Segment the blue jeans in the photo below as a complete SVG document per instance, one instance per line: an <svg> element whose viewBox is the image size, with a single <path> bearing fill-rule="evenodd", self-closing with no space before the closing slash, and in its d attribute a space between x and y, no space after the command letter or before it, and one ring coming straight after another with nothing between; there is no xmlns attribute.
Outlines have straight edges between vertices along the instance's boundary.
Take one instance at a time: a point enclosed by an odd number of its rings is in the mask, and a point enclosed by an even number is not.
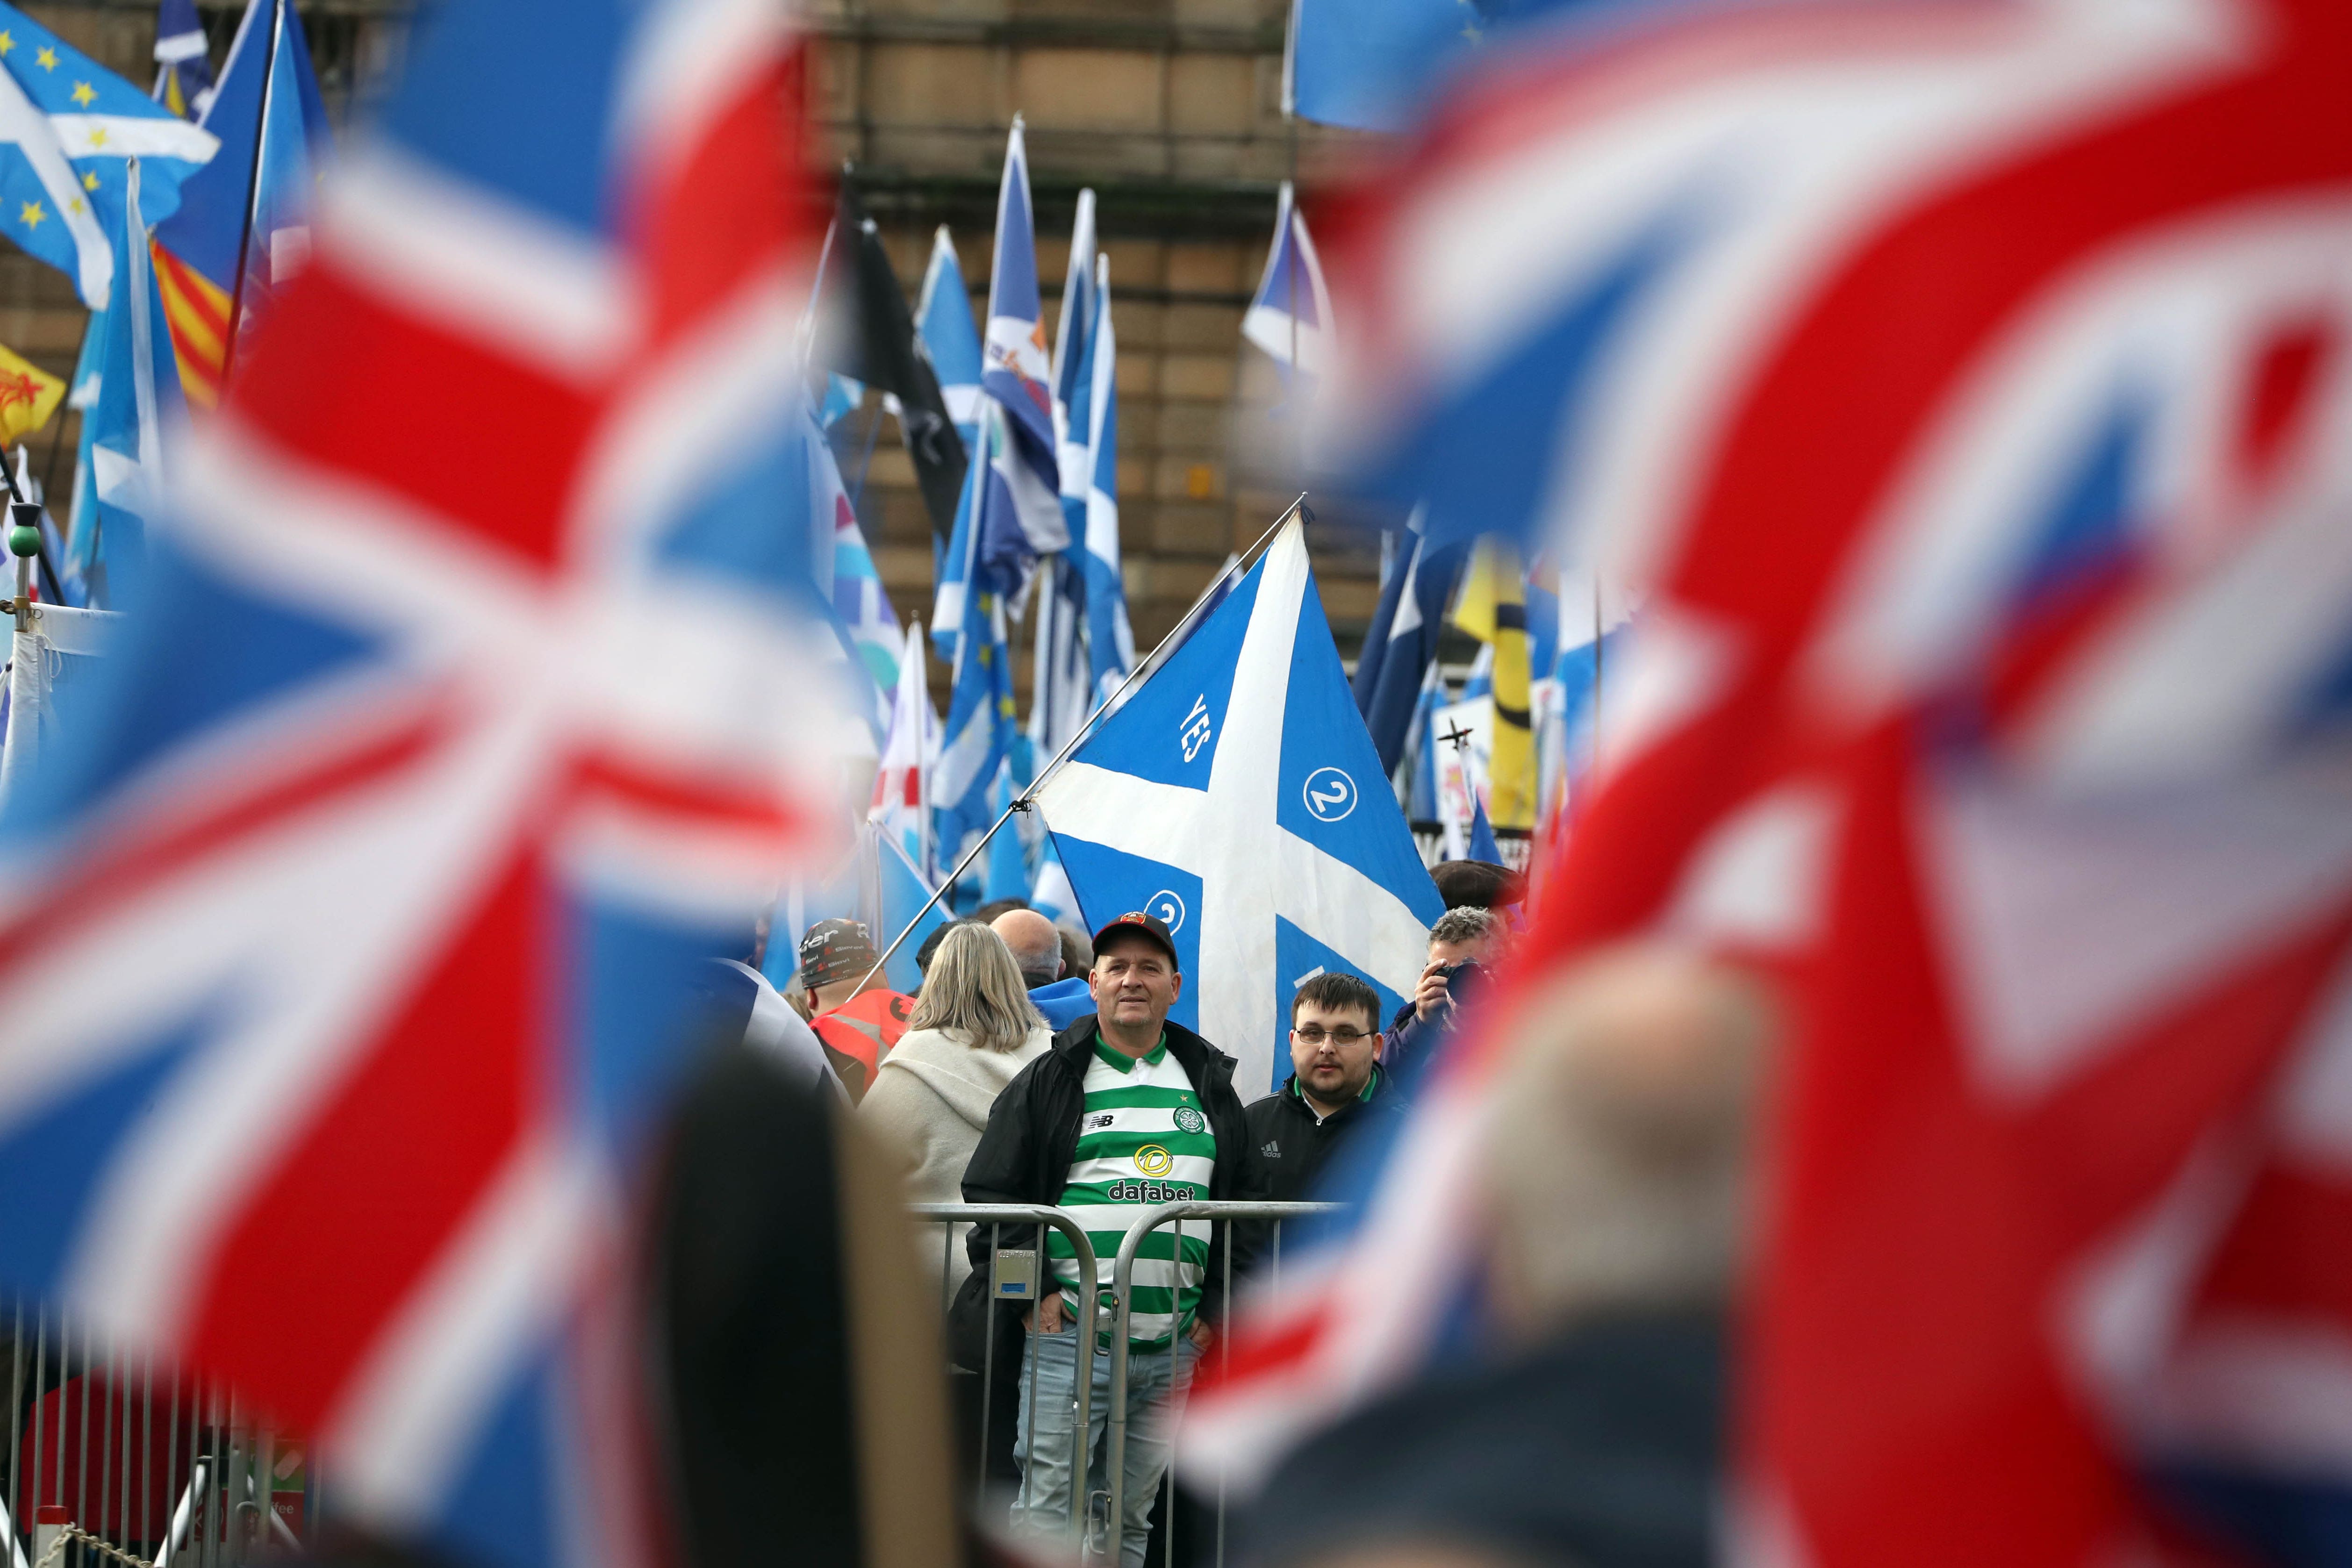
<svg viewBox="0 0 2352 1568"><path fill-rule="evenodd" d="M1067 1317L1059 1333L1029 1335L1019 1396L1021 1411L1014 1453L1023 1469L1023 1482L1011 1511L1011 1528L1023 1536L1061 1538L1070 1518L1077 1351L1076 1328ZM1122 1568L1142 1568L1149 1540L1149 1515L1172 1448L1172 1428L1184 1403L1198 1350L1189 1338L1180 1338L1172 1366L1169 1350L1134 1351L1129 1358L1119 1556ZM1099 1347L1093 1354L1087 1455L1088 1490L1108 1491L1106 1464L1110 1396L1110 1355Z"/></svg>

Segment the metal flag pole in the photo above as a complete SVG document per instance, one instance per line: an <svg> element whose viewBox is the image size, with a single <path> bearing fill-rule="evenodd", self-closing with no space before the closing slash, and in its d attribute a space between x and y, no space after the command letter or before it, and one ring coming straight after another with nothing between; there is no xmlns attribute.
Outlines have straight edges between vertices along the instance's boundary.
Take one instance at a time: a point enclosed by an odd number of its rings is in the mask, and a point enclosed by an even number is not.
<svg viewBox="0 0 2352 1568"><path fill-rule="evenodd" d="M1210 582L1178 622L1108 696L1096 706L1055 755L987 829L884 950L858 983L859 991L882 969L922 920L960 880L993 837L1015 813L1030 810L1037 793L1097 725L1128 694L1160 669L1162 657L1184 635L1223 583L1296 515L1305 522L1313 522L1313 511L1306 507L1307 493L1302 491L1252 545L1234 559Z"/></svg>
<svg viewBox="0 0 2352 1568"><path fill-rule="evenodd" d="M270 106L275 82L275 64L282 33L286 0L273 0L271 23L256 122L255 146L248 171L249 186L247 211L238 247L236 273L224 344L220 386L224 395L226 390L236 353L251 242L258 220L261 191L259 182Z"/></svg>

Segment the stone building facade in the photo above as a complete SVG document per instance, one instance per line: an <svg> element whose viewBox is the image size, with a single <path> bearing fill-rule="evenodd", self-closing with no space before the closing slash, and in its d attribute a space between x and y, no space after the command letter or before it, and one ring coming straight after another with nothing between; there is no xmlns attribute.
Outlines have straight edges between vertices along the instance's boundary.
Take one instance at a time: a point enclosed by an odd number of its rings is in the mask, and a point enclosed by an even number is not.
<svg viewBox="0 0 2352 1568"><path fill-rule="evenodd" d="M1078 189L1097 191L1098 234L1108 258L1119 354L1119 498L1130 614L1144 646L1166 632L1232 551L1255 538L1299 486L1268 421L1283 392L1276 364L1240 339L1240 324L1273 230L1278 182L1294 174L1310 190L1349 151L1335 133L1286 121L1279 107L1286 0L809 0L817 48L812 85L823 156L842 161L880 227L905 288L918 287L935 227L949 225L979 314L984 308L999 173L1008 125L1017 112L1026 123L1047 321L1054 319ZM900 618L922 614L931 588L929 528L894 428L883 428L859 486L858 508ZM331 110L340 116L396 62L403 6L387 0L299 0ZM0 257L0 340L57 373L71 371L84 317L65 277L12 250ZM127 78L143 84L152 75L153 0L31 5L35 17ZM1315 543L1327 611L1350 653L1378 593L1372 551L1338 532ZM71 414L36 441L35 465L65 496L74 458ZM218 60L243 5L202 5ZM842 443L854 483L865 452L863 426L852 424ZM1026 651L1015 664L1025 689Z"/></svg>

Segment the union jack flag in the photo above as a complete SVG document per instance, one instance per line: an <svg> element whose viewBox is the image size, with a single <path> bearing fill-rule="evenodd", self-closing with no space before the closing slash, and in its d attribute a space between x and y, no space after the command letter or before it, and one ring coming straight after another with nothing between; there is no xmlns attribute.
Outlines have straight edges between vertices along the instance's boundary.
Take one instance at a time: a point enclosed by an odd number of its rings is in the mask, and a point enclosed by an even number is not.
<svg viewBox="0 0 2352 1568"><path fill-rule="evenodd" d="M312 262L285 293L175 486L175 509L103 688L0 823L0 1274L69 1306L113 1343L152 1347L222 1375L274 1421L318 1436L343 1517L495 1563L649 1561L621 1304L625 1181L682 1057L682 996L707 956L747 946L752 915L845 810L824 767L834 728L799 452L797 318L814 247L800 188L803 57L777 0L452 0L419 20L403 88L322 194Z"/></svg>
<svg viewBox="0 0 2352 1568"><path fill-rule="evenodd" d="M2344 785L2352 692L2352 120L2341 112L2352 16L2326 0L2020 0L2016 3L1600 9L1484 71L1334 235L1334 294L1352 324L1321 417L1373 482L1428 497L1433 529L1493 520L1575 544L1654 591L1610 707L1601 791L1546 893L1521 979L1627 934L1680 937L1774 970L1792 1001L1761 1253L1745 1329L1740 1552L1770 1564L2338 1561L2352 1494L2352 802ZM1364 1214L1242 1337L1233 1376L1195 1392L1192 1441L1260 1466L1297 1427L1424 1363L1475 1277L1478 1130L1511 1034L1507 998L1489 1030L1444 1065L1368 1189Z"/></svg>

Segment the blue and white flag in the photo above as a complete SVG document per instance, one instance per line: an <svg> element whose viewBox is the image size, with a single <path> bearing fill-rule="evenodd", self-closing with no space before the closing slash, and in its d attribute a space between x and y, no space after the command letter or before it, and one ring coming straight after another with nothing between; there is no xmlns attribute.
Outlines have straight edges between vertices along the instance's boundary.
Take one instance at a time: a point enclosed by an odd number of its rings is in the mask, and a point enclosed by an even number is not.
<svg viewBox="0 0 2352 1568"><path fill-rule="evenodd" d="M215 137L173 114L129 82L95 63L13 6L0 3L0 231L34 256L74 278L79 298L94 311L109 306L118 268L116 250L124 206L128 159L140 159L142 231L169 216L179 205L181 182L209 160L218 144Z"/></svg>
<svg viewBox="0 0 2352 1568"><path fill-rule="evenodd" d="M1035 586L1032 709L1027 732L1031 744L1048 757L1057 753L1079 729L1093 706L1093 684L1086 639L1087 585L1082 547L1075 546L1043 559Z"/></svg>
<svg viewBox="0 0 2352 1568"><path fill-rule="evenodd" d="M1022 122L1016 117L1010 133L1001 184L987 320L983 334L982 391L1001 418L1004 437L993 443L992 465L1009 506L983 509L976 543L980 568L1007 597L1016 597L1026 585L1037 557L1067 547L1071 537L1061 502L1051 374L1036 271L1031 201Z"/></svg>
<svg viewBox="0 0 2352 1568"><path fill-rule="evenodd" d="M1068 534L1075 541L1085 538L1086 499L1092 470L1090 405L1095 383L1093 341L1097 315L1094 191L1085 187L1079 192L1052 361L1054 414L1061 498Z"/></svg>
<svg viewBox="0 0 2352 1568"><path fill-rule="evenodd" d="M980 335L971 313L970 297L948 227L942 224L937 231L915 311L918 334L940 383L947 408L968 454L975 449L982 358Z"/></svg>
<svg viewBox="0 0 2352 1568"><path fill-rule="evenodd" d="M1124 589L1117 493L1118 461L1116 365L1117 352L1109 292L1108 256L1097 256L1095 298L1096 323L1089 343L1092 383L1088 402L1088 476L1083 532L1089 668L1095 706L1104 703L1134 667L1136 653Z"/></svg>
<svg viewBox="0 0 2352 1568"><path fill-rule="evenodd" d="M937 815L936 852L940 865L950 868L962 854L968 840L993 820L991 791L1016 731L1003 600L977 570L972 562L961 599L961 623L952 633L952 677L942 747L933 772L931 798ZM970 517L974 528L986 513L991 435L1001 429L1001 420L992 416L983 421L983 440L970 467L959 518Z"/></svg>
<svg viewBox="0 0 2352 1568"><path fill-rule="evenodd" d="M120 609L139 571L148 530L163 505L173 449L186 426L185 403L146 233L117 221L113 259L115 304L93 317L85 357L89 373L77 378L90 396L81 424L68 547L72 570L94 604ZM144 160L133 161L126 173L131 201L143 198Z"/></svg>
<svg viewBox="0 0 2352 1568"><path fill-rule="evenodd" d="M1432 548L1422 531L1417 511L1390 570L1366 635L1352 684L1354 695L1386 772L1393 776L1404 759L1428 673L1435 658L1445 603L1467 551L1461 544Z"/></svg>
<svg viewBox="0 0 2352 1568"><path fill-rule="evenodd" d="M817 491L815 517L821 522L829 517L832 527L831 590L835 610L856 644L861 660L882 692L893 692L898 685L903 638L871 553L844 486L828 442L819 433L811 444Z"/></svg>
<svg viewBox="0 0 2352 1568"><path fill-rule="evenodd" d="M1241 1061L1236 1085L1245 1101L1269 1092L1288 1069L1283 1040L1296 985L1328 969L1359 974L1381 994L1384 1019L1410 994L1425 960L1427 929L1443 910L1352 702L1317 592L1301 528L1294 522L1178 653L1086 742L1038 793L1041 810L1089 926L1137 909L1162 917L1174 936L1186 984L1171 1015Z"/></svg>
<svg viewBox="0 0 2352 1568"><path fill-rule="evenodd" d="M159 68L150 97L182 120L200 120L214 95L214 79L207 42L194 0L161 0L153 54Z"/></svg>
<svg viewBox="0 0 2352 1568"><path fill-rule="evenodd" d="M1330 297L1314 245L1295 203L1293 183L1285 180L1279 188L1276 225L1262 277L1242 325L1244 337L1284 365L1311 376L1322 374L1330 361L1332 313Z"/></svg>
<svg viewBox="0 0 2352 1568"><path fill-rule="evenodd" d="M939 226L916 308L917 331L940 382L945 403L970 460L978 462L982 354L979 331L972 317L967 288L947 226ZM955 642L964 623L966 585L971 567L973 486L968 481L961 494L949 543L938 564L931 626L934 643L943 659L955 663Z"/></svg>
<svg viewBox="0 0 2352 1568"><path fill-rule="evenodd" d="M1437 663L1430 662L1410 721L1408 747L1397 773L1398 791L1410 823L1436 822L1439 813L1435 761L1437 742L1434 721L1437 708L1451 700Z"/></svg>

